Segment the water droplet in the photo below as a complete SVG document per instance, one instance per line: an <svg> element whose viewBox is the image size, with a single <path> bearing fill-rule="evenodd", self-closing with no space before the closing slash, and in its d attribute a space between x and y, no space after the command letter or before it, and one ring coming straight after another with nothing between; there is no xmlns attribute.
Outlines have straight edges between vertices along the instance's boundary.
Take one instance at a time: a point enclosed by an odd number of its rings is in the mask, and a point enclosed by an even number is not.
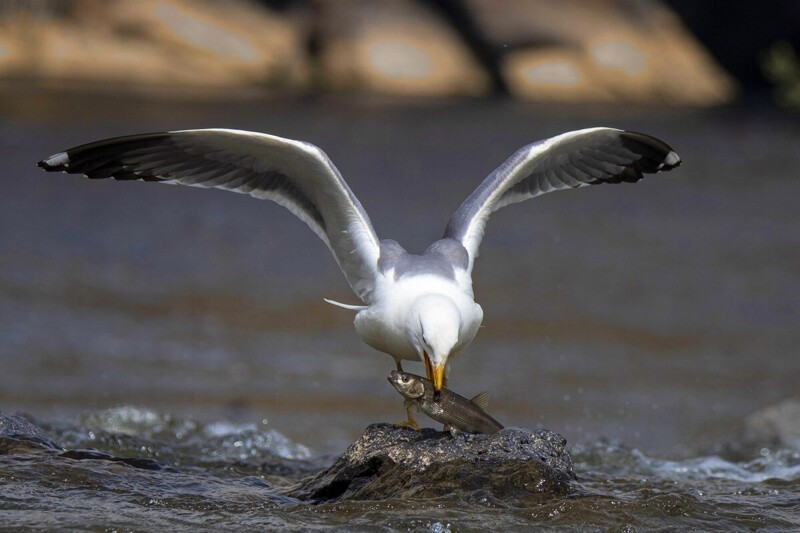
<svg viewBox="0 0 800 533"><path fill-rule="evenodd" d="M443 524L440 522L435 522L430 526L430 530L437 533L448 533L451 531L449 525L450 524Z"/></svg>

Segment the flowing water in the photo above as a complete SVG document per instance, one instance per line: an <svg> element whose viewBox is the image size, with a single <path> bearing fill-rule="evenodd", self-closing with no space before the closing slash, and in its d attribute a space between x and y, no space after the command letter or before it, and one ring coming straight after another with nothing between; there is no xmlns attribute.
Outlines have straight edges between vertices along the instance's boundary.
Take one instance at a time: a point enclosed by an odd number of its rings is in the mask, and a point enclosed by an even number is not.
<svg viewBox="0 0 800 533"><path fill-rule="evenodd" d="M576 445L573 449L580 490L565 498L504 501L503 496L478 489L432 500L351 501L313 505L280 495L281 489L329 464L330 460L258 423L200 422L187 418L175 418L147 410L127 407L86 413L77 422L46 425L47 432L68 448L97 448L114 455L152 460L136 467L107 460L35 453L0 456L0 514L6 527L145 529L177 528L249 529L275 527L343 526L352 529L380 526L393 529L464 530L506 529L539 526L646 529L662 527L729 530L767 527L790 530L800 526L800 450L759 450L752 459L736 460L711 454L678 459L655 458L636 448L601 440Z"/></svg>
<svg viewBox="0 0 800 533"><path fill-rule="evenodd" d="M0 162L0 411L28 413L66 448L95 448L110 455L153 459L159 469L145 469L110 461L31 453L0 456L0 521L8 526L134 528L377 526L433 530L543 526L726 529L800 527L800 454L793 444L743 433L747 415L798 394L800 322L799 124L762 108L701 112L546 109L503 102L406 105L336 100L161 101L122 97L4 91L0 100ZM477 339L454 365L451 386L464 396L491 390L491 414L506 425L552 428L571 443L581 490L572 497L520 506L479 490L436 501L375 501L312 506L281 497L278 489L324 467L372 422L402 419L401 399L385 380L393 361L359 343L349 312L326 305L322 297L355 303L334 263L314 234L279 206L228 193L137 183L93 182L72 176L46 175L33 166L37 160L75 144L126 133L214 126L248 129L308 140L325 149L370 213L378 234L418 252L439 236L449 215L478 182L516 148L535 139L594 124L645 131L668 141L685 160L679 170L632 185L595 187L553 194L498 212L490 222L475 273L475 291L487 317Z"/></svg>

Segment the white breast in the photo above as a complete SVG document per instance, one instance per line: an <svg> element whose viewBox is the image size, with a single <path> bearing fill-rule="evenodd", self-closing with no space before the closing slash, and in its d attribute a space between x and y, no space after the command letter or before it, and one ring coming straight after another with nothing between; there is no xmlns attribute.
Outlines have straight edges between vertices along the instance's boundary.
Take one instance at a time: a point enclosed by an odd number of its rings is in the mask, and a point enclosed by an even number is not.
<svg viewBox="0 0 800 533"><path fill-rule="evenodd" d="M355 329L365 343L379 351L392 355L395 359L420 360L420 355L408 336L413 318L411 311L416 300L424 295L437 294L450 298L458 308L461 315L461 325L459 329L459 340L451 355L451 359L471 342L477 332L483 317L482 309L473 301L471 288L467 293L459 282L432 275L411 276L395 281L390 272L376 283L373 303L366 309L358 313L354 321Z"/></svg>

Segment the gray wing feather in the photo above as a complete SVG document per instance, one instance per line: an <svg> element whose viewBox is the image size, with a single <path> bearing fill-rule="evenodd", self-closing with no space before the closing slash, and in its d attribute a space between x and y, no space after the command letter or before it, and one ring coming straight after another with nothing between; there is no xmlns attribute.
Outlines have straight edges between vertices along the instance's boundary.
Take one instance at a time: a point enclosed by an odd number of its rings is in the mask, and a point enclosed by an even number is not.
<svg viewBox="0 0 800 533"><path fill-rule="evenodd" d="M609 128L593 128L570 132L525 146L516 152L485 179L452 216L445 231L444 237L459 240L468 251L470 272L474 263L487 221L492 213L504 206L526 200L553 191L604 183L636 182L643 178L643 174L670 170L680 165L681 159L668 145L648 135Z"/></svg>
<svg viewBox="0 0 800 533"><path fill-rule="evenodd" d="M285 207L308 225L328 246L355 293L367 303L371 299L379 254L379 243L367 214L326 154L311 144L259 133L222 129L203 129L136 135L104 140L80 146L54 155L40 162L39 166L45 170L81 174L93 179L141 180L227 190L273 201Z"/></svg>

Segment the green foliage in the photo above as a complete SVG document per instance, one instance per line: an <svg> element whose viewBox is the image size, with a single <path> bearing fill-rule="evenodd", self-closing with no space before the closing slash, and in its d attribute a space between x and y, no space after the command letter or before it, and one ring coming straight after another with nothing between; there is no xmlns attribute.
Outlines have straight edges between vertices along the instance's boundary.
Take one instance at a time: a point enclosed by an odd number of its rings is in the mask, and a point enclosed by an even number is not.
<svg viewBox="0 0 800 533"><path fill-rule="evenodd" d="M800 64L793 46L785 41L777 41L763 53L760 62L762 70L766 78L775 85L775 98L778 104L796 112L800 112Z"/></svg>

